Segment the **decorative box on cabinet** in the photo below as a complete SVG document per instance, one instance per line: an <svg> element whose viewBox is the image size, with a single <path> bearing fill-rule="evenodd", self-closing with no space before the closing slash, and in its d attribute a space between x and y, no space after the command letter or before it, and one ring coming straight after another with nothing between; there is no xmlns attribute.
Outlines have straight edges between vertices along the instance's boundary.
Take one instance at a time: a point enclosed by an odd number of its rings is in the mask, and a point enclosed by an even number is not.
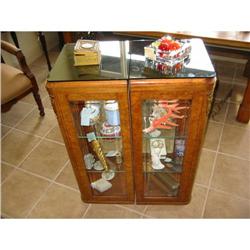
<svg viewBox="0 0 250 250"><path fill-rule="evenodd" d="M164 75L154 70L149 69L143 53L143 48L153 41L130 41L120 42L116 41L100 42L101 58L101 64L95 68L78 67L74 66L73 50L74 44L65 45L49 75L47 87L51 99L79 187L83 201L93 203L112 203L177 204L184 204L190 201L192 188L208 114L210 108L215 81L215 73L202 41L198 39L191 39L192 50L189 58L178 72L170 75Z"/></svg>

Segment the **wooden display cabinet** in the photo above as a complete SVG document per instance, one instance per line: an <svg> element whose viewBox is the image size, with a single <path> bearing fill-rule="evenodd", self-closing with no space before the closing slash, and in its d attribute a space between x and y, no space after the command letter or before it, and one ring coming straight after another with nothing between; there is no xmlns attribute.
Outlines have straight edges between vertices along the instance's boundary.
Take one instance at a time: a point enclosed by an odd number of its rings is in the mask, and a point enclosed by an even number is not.
<svg viewBox="0 0 250 250"><path fill-rule="evenodd" d="M152 79L148 80L135 80L131 81L131 100L133 144L133 160L135 172L136 194L137 203L154 204L168 203L179 204L184 204L189 202L200 150L206 125L209 108L209 100L208 96L212 93L215 79ZM167 108L166 116L169 112L169 123L165 123L168 129L157 129L150 133L143 133L138 131L144 131L150 128L150 118L155 109L165 105ZM152 151L156 146L156 151L160 156L160 162L152 156ZM173 112L173 117L170 116ZM163 149L160 148L163 144Z"/></svg>
<svg viewBox="0 0 250 250"><path fill-rule="evenodd" d="M46 85L51 99L79 187L83 201L93 203L135 203L150 204L185 204L190 201L192 188L203 137L215 83L215 73L202 41L198 39L193 39L191 56L178 72L166 75L149 68L143 53L143 47L153 41L100 42L101 56L101 65L88 68L74 66L73 49L73 44L66 44L50 74Z"/></svg>

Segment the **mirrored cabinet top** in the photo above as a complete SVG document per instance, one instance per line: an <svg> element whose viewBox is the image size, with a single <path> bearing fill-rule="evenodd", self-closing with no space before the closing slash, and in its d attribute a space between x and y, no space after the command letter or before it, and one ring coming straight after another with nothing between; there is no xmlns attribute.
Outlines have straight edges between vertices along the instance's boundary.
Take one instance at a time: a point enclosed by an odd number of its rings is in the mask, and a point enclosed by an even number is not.
<svg viewBox="0 0 250 250"><path fill-rule="evenodd" d="M163 63L146 58L144 52L144 47L149 46L154 40L115 41L99 41L100 55L100 65L75 66L74 53L75 44L66 44L59 55L53 68L49 74L48 79L49 82L81 81L100 80L116 80L139 79L186 78L207 78L214 77L216 74L208 54L202 40L200 39L189 39L189 43L191 50L188 57L184 60L173 63Z"/></svg>

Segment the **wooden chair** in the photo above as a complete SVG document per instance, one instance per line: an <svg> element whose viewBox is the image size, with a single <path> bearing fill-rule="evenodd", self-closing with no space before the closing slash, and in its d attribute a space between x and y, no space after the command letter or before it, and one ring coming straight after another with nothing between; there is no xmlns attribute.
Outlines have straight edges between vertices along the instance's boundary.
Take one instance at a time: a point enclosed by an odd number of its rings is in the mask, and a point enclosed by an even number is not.
<svg viewBox="0 0 250 250"><path fill-rule="evenodd" d="M41 116L45 116L44 109L43 104L42 104L40 96L38 92L39 90L35 77L30 70L26 62L26 60L21 50L13 45L5 41L1 41L1 49L17 57L21 70L7 64L1 62L1 112L6 112L19 100L27 95L32 92L35 100L38 106L39 111Z"/></svg>

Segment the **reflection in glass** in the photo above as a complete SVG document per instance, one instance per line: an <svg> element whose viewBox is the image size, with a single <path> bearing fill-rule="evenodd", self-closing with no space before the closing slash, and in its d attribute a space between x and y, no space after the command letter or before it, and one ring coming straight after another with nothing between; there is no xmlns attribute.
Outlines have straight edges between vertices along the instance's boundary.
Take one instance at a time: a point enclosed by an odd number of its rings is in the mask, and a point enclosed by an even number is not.
<svg viewBox="0 0 250 250"><path fill-rule="evenodd" d="M122 140L121 134L119 104L117 100L89 100L87 101L75 101L70 104L76 129L81 147L83 160L85 164L85 168L88 175L91 187L94 195L126 195L126 180L125 171L123 165Z"/></svg>
<svg viewBox="0 0 250 250"><path fill-rule="evenodd" d="M144 184L145 196L174 196L178 195L180 175L182 172L182 166L185 153L185 146L188 126L191 101L187 100L176 100L146 100L142 103L143 137L143 158L144 180Z"/></svg>

